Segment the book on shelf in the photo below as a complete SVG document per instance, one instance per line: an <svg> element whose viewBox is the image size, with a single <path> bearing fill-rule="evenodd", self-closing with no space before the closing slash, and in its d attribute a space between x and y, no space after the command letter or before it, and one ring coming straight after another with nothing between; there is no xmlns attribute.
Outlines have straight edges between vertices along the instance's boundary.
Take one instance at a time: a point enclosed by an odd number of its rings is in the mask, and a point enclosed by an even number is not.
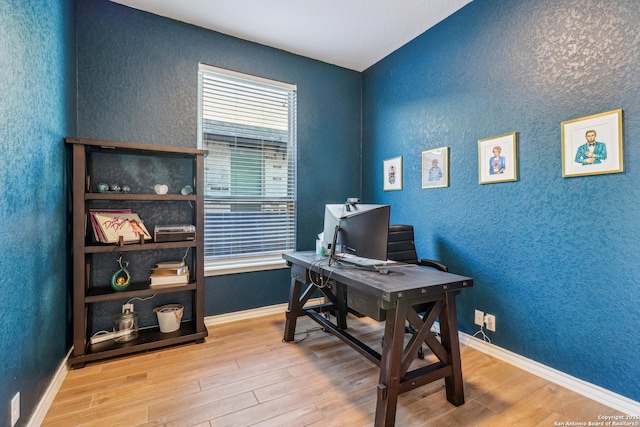
<svg viewBox="0 0 640 427"><path fill-rule="evenodd" d="M133 212L129 209L100 209L102 210L94 209L89 209L89 216L92 227L93 234L95 241L100 242L105 242L104 237L102 233L99 225L95 217L95 213L114 214L129 214Z"/></svg>
<svg viewBox="0 0 640 427"><path fill-rule="evenodd" d="M150 274L150 287L161 285L174 284L185 284L189 283L189 271L181 274Z"/></svg>
<svg viewBox="0 0 640 427"><path fill-rule="evenodd" d="M176 275L183 274L188 271L188 267L187 266L184 266L180 267L167 267L169 268L156 267L152 268L152 274L163 275Z"/></svg>
<svg viewBox="0 0 640 427"><path fill-rule="evenodd" d="M184 261L180 261L168 260L157 263L156 268L177 268L182 267L186 265Z"/></svg>
<svg viewBox="0 0 640 427"><path fill-rule="evenodd" d="M189 270L183 261L166 261L164 262L158 263L156 267L152 268L152 272L150 276L150 287L157 287L161 286L185 284L189 283ZM175 265L177 266L165 266L167 265ZM182 265L176 265L181 263Z"/></svg>
<svg viewBox="0 0 640 427"><path fill-rule="evenodd" d="M134 242L138 242L142 239L147 240L152 239L150 235L139 216L131 211L125 212L92 211L90 214L94 228L94 234L99 242L106 243L118 243L121 236L123 241L129 243Z"/></svg>
<svg viewBox="0 0 640 427"><path fill-rule="evenodd" d="M182 286L188 285L189 281L185 282L175 282L155 284L151 284L148 286L152 289L166 288Z"/></svg>

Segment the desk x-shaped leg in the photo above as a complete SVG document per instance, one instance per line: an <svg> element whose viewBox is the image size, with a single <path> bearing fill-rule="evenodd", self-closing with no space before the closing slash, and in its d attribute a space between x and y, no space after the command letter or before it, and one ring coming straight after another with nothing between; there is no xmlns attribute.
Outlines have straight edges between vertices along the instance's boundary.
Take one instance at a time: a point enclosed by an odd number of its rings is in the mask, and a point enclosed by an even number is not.
<svg viewBox="0 0 640 427"><path fill-rule="evenodd" d="M293 266L288 308L286 312L286 320L283 341L293 341L298 317L306 314L305 310L312 310L320 312L329 311L334 313L337 326L342 329L347 329L346 314L347 314L346 293L346 288L342 283L331 282L331 289L328 284L323 281L326 280L316 273ZM305 305L311 297L318 289L328 302L320 305L307 307ZM303 293L302 288L307 281L318 283L322 282L324 286L319 286L316 284L309 284Z"/></svg>
<svg viewBox="0 0 640 427"><path fill-rule="evenodd" d="M318 274L310 271L299 265L293 265L289 303L286 315L284 341L294 341L297 316L307 315L372 361L380 366L380 373L377 395L375 426L394 426L398 395L433 381L444 378L447 400L457 406L464 404L464 398L462 378L455 297L460 291L451 291L440 294L411 299L401 298L385 307L386 321L384 332L382 354L378 353L346 332L346 296L344 284L332 282L333 289L311 284L303 291L303 283L317 283ZM415 359L422 343L426 344L438 358L438 362L409 371L410 365ZM310 297L318 288L328 300L327 303L311 307L304 307ZM439 317L440 323L441 340L439 342L430 331L434 321ZM407 321L416 331L404 347L405 326ZM334 311L337 325L332 324L319 314L324 311ZM418 311L425 313L423 317L419 316Z"/></svg>
<svg viewBox="0 0 640 427"><path fill-rule="evenodd" d="M393 308L387 311L380 367L380 377L377 392L375 426L394 426L398 395L402 393L444 377L447 400L457 406L464 404L464 398L460 358L455 300L456 292L447 292L443 298L427 303L424 318L420 317L413 306L419 305L414 301L399 299ZM409 367L417 355L420 346L424 341L439 359L438 362L409 371ZM409 322L417 331L412 337L406 347L404 346L405 320ZM441 343L429 332L438 315L440 319Z"/></svg>

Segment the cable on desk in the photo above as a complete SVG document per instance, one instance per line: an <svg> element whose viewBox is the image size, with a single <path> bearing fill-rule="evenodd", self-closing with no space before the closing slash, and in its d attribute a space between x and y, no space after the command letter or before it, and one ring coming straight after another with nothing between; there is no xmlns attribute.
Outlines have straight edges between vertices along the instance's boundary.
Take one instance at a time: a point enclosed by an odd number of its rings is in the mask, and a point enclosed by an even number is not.
<svg viewBox="0 0 640 427"><path fill-rule="evenodd" d="M313 269L309 268L307 271L307 278L309 282L318 288L322 288L327 287L329 281L333 272L331 271L325 281L325 276L319 275L321 283L316 283L313 279L311 274ZM328 266L327 260L323 258L311 263L310 267L319 267L325 264Z"/></svg>

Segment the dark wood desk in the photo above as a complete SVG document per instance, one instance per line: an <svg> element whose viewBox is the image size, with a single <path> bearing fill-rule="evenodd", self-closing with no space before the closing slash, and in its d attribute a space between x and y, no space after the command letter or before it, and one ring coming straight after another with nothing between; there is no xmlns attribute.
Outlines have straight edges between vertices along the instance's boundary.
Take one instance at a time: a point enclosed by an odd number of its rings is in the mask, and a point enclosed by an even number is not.
<svg viewBox="0 0 640 427"><path fill-rule="evenodd" d="M328 258L317 255L313 252L297 252L282 255L291 267L291 288L283 341L294 341L297 317L307 315L333 334L358 351L365 357L380 367L375 420L375 426L394 426L398 395L444 377L447 400L457 406L464 404L464 396L456 313L455 297L465 288L473 286L473 279L453 274L411 265L393 269L387 275L354 267L332 264L328 266ZM380 321L386 321L382 345L382 355L347 332L346 315L351 309ZM422 343L426 344L438 358L438 362L409 371L409 366L417 355ZM307 306L307 301L319 289L327 302L317 306ZM406 321L416 330L405 347L404 342ZM429 331L438 316L440 324L440 341ZM323 312L332 312L336 318L335 324L323 316Z"/></svg>

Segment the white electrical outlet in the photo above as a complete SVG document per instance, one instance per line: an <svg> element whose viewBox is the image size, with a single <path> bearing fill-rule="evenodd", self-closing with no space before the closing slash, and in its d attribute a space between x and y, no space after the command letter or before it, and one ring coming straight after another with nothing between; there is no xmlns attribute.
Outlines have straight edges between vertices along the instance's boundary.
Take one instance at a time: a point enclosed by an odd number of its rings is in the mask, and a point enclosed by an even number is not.
<svg viewBox="0 0 640 427"><path fill-rule="evenodd" d="M13 427L17 422L20 417L20 392L17 392L11 401L11 426Z"/></svg>
<svg viewBox="0 0 640 427"><path fill-rule="evenodd" d="M487 314L485 318L486 325L488 330L491 331L495 332L496 328L496 319L494 315L488 314Z"/></svg>
<svg viewBox="0 0 640 427"><path fill-rule="evenodd" d="M480 311L476 309L475 312L475 324L479 326L484 326L484 312Z"/></svg>

